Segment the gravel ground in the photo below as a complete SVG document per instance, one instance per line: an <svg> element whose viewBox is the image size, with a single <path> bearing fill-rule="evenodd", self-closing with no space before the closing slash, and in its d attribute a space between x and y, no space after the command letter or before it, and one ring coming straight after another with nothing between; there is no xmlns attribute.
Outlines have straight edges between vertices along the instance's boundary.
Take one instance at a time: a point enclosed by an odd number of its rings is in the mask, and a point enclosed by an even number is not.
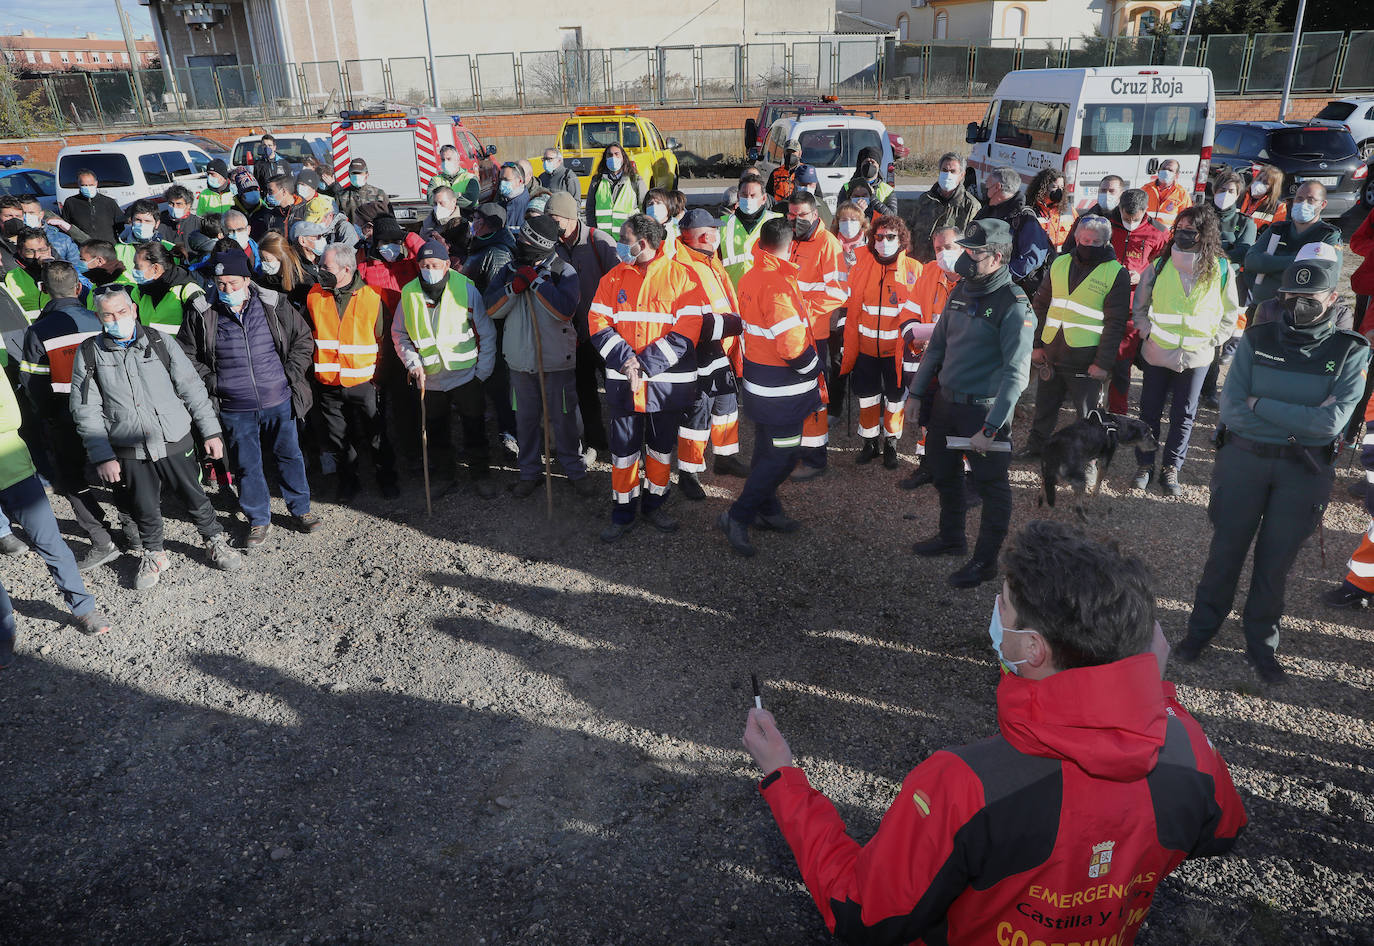
<svg viewBox="0 0 1374 946"><path fill-rule="evenodd" d="M96 640L74 631L37 556L6 560L4 577L22 618L18 662L0 676L4 944L821 943L830 941L753 783L756 775L739 744L753 671L811 779L833 797L857 837L869 837L907 769L934 750L994 733L996 670L984 631L995 587L955 592L908 548L936 528L935 493L896 490L902 472L855 466L853 432L835 432L830 477L784 488L789 511L807 524L798 535L759 535L757 559L739 560L710 525L740 481L707 478L708 502L673 501L683 529L670 537L642 527L614 548L596 541L608 504L579 498L558 480L554 521L545 521L541 498L483 500L459 487L426 518L417 478L390 508L366 494L355 509L319 503L329 529L310 538L283 529L235 575L208 571L192 528L180 518L168 523L173 570L148 594L131 591L134 563L126 557L90 580L116 631ZM1369 518L1344 488L1357 477L1344 463L1325 526L1326 565L1315 537L1293 569L1281 652L1294 678L1288 688L1266 692L1248 671L1235 618L1199 665L1170 667L1183 699L1227 758L1252 820L1233 856L1187 864L1163 884L1141 944L1374 943L1374 781L1371 776L1374 616L1324 610L1317 595L1338 577ZM1088 515L1089 530L1139 553L1151 564L1167 636L1180 638L1210 534L1205 516L1214 414L1202 412L1180 499L1129 491L1130 456L1119 457ZM1015 525L1039 515L1033 471L1014 467Z"/></svg>

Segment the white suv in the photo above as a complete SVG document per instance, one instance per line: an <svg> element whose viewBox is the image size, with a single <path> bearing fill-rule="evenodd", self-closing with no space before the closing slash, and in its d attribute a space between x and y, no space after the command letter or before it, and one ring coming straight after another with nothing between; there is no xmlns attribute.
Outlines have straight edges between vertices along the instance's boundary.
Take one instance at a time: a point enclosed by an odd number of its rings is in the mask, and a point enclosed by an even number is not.
<svg viewBox="0 0 1374 946"><path fill-rule="evenodd" d="M1365 159L1374 158L1374 96L1353 96L1329 102L1313 119L1313 123L1344 126L1348 129L1355 140L1361 157Z"/></svg>
<svg viewBox="0 0 1374 946"><path fill-rule="evenodd" d="M771 172L783 162L785 142L796 138L801 144L801 163L811 165L817 172L819 193L833 212L839 189L854 176L860 151L871 146L881 153L880 170L889 184L895 183L895 165L891 142L884 124L875 118L844 114L802 114L777 119L770 128L755 166L761 171L766 181Z"/></svg>

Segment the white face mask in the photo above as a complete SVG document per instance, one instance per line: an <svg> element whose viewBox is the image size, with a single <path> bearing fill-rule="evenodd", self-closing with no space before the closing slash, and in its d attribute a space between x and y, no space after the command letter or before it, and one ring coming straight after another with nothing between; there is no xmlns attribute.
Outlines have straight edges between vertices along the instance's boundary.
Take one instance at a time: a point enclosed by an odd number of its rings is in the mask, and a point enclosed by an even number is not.
<svg viewBox="0 0 1374 946"><path fill-rule="evenodd" d="M233 240L241 247L246 249L248 247L250 236L248 231L233 231L230 235Z"/></svg>
<svg viewBox="0 0 1374 946"><path fill-rule="evenodd" d="M1103 210L1109 212L1116 209L1119 203L1119 195L1106 192L1099 192L1097 200L1098 206Z"/></svg>
<svg viewBox="0 0 1374 946"><path fill-rule="evenodd" d="M1217 208L1222 211L1226 211L1232 208L1235 204L1237 200L1236 194L1229 190L1214 194L1214 203Z"/></svg>
<svg viewBox="0 0 1374 946"><path fill-rule="evenodd" d="M41 213L25 213L23 216L25 226L32 228L36 228L42 225L43 218Z"/></svg>
<svg viewBox="0 0 1374 946"><path fill-rule="evenodd" d="M1172 184L1175 178L1175 171L1161 168L1157 173L1156 178L1158 182L1161 186L1168 186Z"/></svg>
<svg viewBox="0 0 1374 946"><path fill-rule="evenodd" d="M135 239L142 241L148 240L152 237L154 229L154 225L146 222L136 222L131 225L131 232Z"/></svg>
<svg viewBox="0 0 1374 946"><path fill-rule="evenodd" d="M862 226L862 221L851 219L844 219L839 222L838 227L839 232L845 239L852 239L860 233Z"/></svg>
<svg viewBox="0 0 1374 946"><path fill-rule="evenodd" d="M264 274L269 275L275 275L279 273L281 268L281 262L268 256L262 256L260 260L260 267Z"/></svg>
<svg viewBox="0 0 1374 946"><path fill-rule="evenodd" d="M434 210L436 221L445 222L452 218L457 209L455 205L437 204Z"/></svg>
<svg viewBox="0 0 1374 946"><path fill-rule="evenodd" d="M437 284L442 281L447 277L447 271L439 269L423 268L420 271L421 277L426 284L433 285Z"/></svg>
<svg viewBox="0 0 1374 946"><path fill-rule="evenodd" d="M874 249L881 258L890 258L896 255L898 251L899 243L898 238L894 236L873 241Z"/></svg>
<svg viewBox="0 0 1374 946"><path fill-rule="evenodd" d="M545 169L550 172L555 172L561 168L562 162L561 158L553 157L555 158L546 158L544 162Z"/></svg>
<svg viewBox="0 0 1374 946"><path fill-rule="evenodd" d="M459 162L455 160L445 160L443 163L443 170L445 174L451 177L457 175L461 170Z"/></svg>
<svg viewBox="0 0 1374 946"><path fill-rule="evenodd" d="M1145 223L1145 219L1143 215L1139 220L1132 221L1127 221L1123 215L1122 223L1123 227L1129 232L1133 232Z"/></svg>
<svg viewBox="0 0 1374 946"><path fill-rule="evenodd" d="M314 242L312 248L316 256L322 256L327 247L327 242L325 238L319 237Z"/></svg>
<svg viewBox="0 0 1374 946"><path fill-rule="evenodd" d="M1267 185L1262 180L1253 180L1249 187L1249 193L1254 197L1260 197L1267 193L1268 189Z"/></svg>
<svg viewBox="0 0 1374 946"><path fill-rule="evenodd" d="M1318 210L1317 205L1295 200L1292 207L1292 217L1296 222L1303 223L1309 223L1316 219L1318 215Z"/></svg>
<svg viewBox="0 0 1374 946"><path fill-rule="evenodd" d="M739 209L742 214L746 215L751 215L759 211L762 206L762 198L756 197L741 197L739 200Z"/></svg>
<svg viewBox="0 0 1374 946"><path fill-rule="evenodd" d="M957 247L940 251L937 255L937 261L939 268L948 274L954 275L954 267L959 258L963 255L963 251Z"/></svg>
<svg viewBox="0 0 1374 946"><path fill-rule="evenodd" d="M1019 674L1017 667L1028 662L1027 659L1008 661L1004 655L1002 649L1004 634L1008 632L1017 633L1035 633L1030 630L1003 627L1000 615L1000 594L995 598L994 606L988 632L992 642L993 648L1004 671L1011 674Z"/></svg>
<svg viewBox="0 0 1374 946"><path fill-rule="evenodd" d="M103 323L102 327L105 334L118 339L127 339L132 338L137 320L133 315L128 317L116 318L113 323L107 322Z"/></svg>
<svg viewBox="0 0 1374 946"><path fill-rule="evenodd" d="M297 195L302 199L308 201L312 199L315 193L311 188L306 185L297 185L296 190Z"/></svg>
<svg viewBox="0 0 1374 946"><path fill-rule="evenodd" d="M665 224L668 219L668 212L666 206L660 203L655 202L648 207L647 214L653 219L661 224Z"/></svg>
<svg viewBox="0 0 1374 946"><path fill-rule="evenodd" d="M169 208L171 217L178 220L182 219L187 215L188 211L187 207L177 206L172 206Z"/></svg>
<svg viewBox="0 0 1374 946"><path fill-rule="evenodd" d="M943 192L948 193L952 191L958 185L960 177L957 172L941 171L938 175L937 181L938 185Z"/></svg>
<svg viewBox="0 0 1374 946"><path fill-rule="evenodd" d="M224 178L217 175L211 175L207 177L207 185L211 188L217 190L223 188L226 182Z"/></svg>

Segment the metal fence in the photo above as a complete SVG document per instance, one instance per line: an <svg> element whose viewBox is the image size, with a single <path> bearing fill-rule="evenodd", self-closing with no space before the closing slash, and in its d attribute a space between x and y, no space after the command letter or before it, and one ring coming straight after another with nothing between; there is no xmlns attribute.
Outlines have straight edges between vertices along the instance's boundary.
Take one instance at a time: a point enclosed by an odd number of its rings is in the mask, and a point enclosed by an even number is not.
<svg viewBox="0 0 1374 946"><path fill-rule="evenodd" d="M1179 61L1181 37L1029 38L1019 40L898 42L892 35L829 39L759 44L554 50L423 57L128 71L76 72L19 80L20 92L42 91L48 123L57 131L143 125L324 119L340 111L388 101L417 105L432 104L436 89L441 107L453 112L492 110L560 110L579 105L639 104L665 106L719 103L750 104L766 97L833 95L842 100L986 99L1005 75L1016 68L1173 65ZM1292 33L1190 37L1182 58L1184 64L1209 66L1220 94L1273 93L1280 89L1292 43ZM1341 93L1374 90L1374 32L1370 31L1304 33L1299 49L1293 91Z"/></svg>

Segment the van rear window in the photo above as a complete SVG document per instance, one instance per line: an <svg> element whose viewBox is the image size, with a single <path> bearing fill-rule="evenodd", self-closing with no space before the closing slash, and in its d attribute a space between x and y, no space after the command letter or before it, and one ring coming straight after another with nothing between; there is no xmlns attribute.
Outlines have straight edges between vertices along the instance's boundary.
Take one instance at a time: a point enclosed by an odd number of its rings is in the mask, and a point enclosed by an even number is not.
<svg viewBox="0 0 1374 946"><path fill-rule="evenodd" d="M801 132L798 139L802 147L801 162L815 167L828 168L857 166L859 152L865 148L875 148L880 155L884 153L882 140L878 132L871 128L838 127L806 130Z"/></svg>
<svg viewBox="0 0 1374 946"><path fill-rule="evenodd" d="M58 176L60 187L72 189L77 187L77 174L83 170L89 170L95 174L101 187L131 187L135 181L129 162L123 154L111 153L91 153L87 154L70 154L63 157L59 163Z"/></svg>
<svg viewBox="0 0 1374 946"><path fill-rule="evenodd" d="M1000 105L996 130L996 141L1000 144L1058 154L1062 152L1066 126L1069 115L1069 106L1064 103L1005 100Z"/></svg>
<svg viewBox="0 0 1374 946"><path fill-rule="evenodd" d="M1143 155L1148 156L1198 153L1202 149L1206 107L1202 104L1148 103L1087 105L1080 145L1081 155Z"/></svg>

